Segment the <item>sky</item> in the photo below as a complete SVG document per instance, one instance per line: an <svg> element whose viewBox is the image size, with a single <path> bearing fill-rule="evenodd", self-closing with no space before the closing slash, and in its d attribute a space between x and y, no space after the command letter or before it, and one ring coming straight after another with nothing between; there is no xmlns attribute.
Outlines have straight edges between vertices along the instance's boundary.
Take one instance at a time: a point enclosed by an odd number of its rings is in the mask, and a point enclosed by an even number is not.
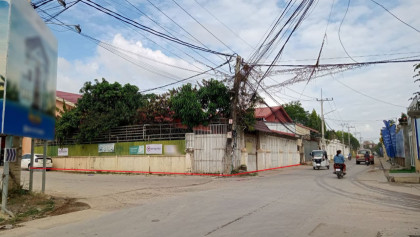
<svg viewBox="0 0 420 237"><path fill-rule="evenodd" d="M77 93L86 81L103 78L111 82L128 83L138 86L140 91L164 85L202 72L225 62L227 57L198 51L169 41L133 27L99 11L86 4L87 0L82 0L58 16L58 20L70 25L80 25L84 34L101 41L101 46L114 45L119 51L114 54L87 38L60 25L48 24L58 41L58 65L57 90ZM369 0L317 0L297 30L286 44L278 64L315 64L325 37L319 64L344 63L420 58L420 19L418 15L420 8L419 0L387 0L379 1L387 10ZM409 99L419 90L413 78L414 61L406 63L378 64L367 66L281 87L275 85L268 91L273 99L261 90L261 94L271 106L299 100L307 111L315 110L320 114L321 104L315 99L325 98L333 99L323 104L327 127L338 131L351 125L350 131L358 138L378 142L380 129L384 126L382 120L397 119L410 103ZM165 1L147 0L91 0L96 3L150 28L198 46L204 45L214 51L240 55L246 63L287 4L285 0L215 0L211 1L195 0L169 0ZM172 86L178 87L185 83L196 84L203 79L215 78L220 80L232 73L234 62L220 69L221 73L211 72ZM51 15L63 9L56 1L51 1L37 10L46 19L50 18L44 11ZM262 81L265 87L283 82L294 76L289 74L276 73ZM269 63L280 49L281 43L271 55L258 63ZM153 91L157 93L165 93L171 86ZM73 5L73 1L67 0L67 6Z"/></svg>

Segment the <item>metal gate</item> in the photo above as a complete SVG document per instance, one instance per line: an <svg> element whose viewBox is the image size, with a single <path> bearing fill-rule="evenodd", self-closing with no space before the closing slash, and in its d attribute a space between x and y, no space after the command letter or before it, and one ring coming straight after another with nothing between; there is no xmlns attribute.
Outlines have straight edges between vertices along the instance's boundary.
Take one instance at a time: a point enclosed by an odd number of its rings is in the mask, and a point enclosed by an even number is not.
<svg viewBox="0 0 420 237"><path fill-rule="evenodd" d="M193 173L223 173L224 168L225 166L223 158L224 158L226 149L227 142L227 138L228 124L212 124L208 126L200 126L194 129L194 134L189 139L194 140L190 144L194 151L194 158L192 163ZM231 168L232 169L239 167L240 163L240 153L237 145L234 147ZM241 138L239 136L235 139L239 142Z"/></svg>
<svg viewBox="0 0 420 237"><path fill-rule="evenodd" d="M225 154L226 144L227 139L225 134L207 134L203 135L194 135L194 154L193 171L197 173L223 173L223 158Z"/></svg>

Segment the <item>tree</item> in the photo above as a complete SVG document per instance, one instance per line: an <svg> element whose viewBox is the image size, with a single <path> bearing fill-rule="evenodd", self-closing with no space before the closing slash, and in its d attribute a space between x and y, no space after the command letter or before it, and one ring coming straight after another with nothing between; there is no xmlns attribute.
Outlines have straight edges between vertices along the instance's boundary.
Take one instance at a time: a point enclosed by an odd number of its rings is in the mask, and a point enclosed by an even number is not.
<svg viewBox="0 0 420 237"><path fill-rule="evenodd" d="M205 114L202 108L199 98L197 90L194 86L194 89L191 84L189 83L182 86L170 99L170 107L174 113L174 117L180 119L183 124L188 126L189 129L191 129L195 126L199 125L203 123L205 119Z"/></svg>
<svg viewBox="0 0 420 237"><path fill-rule="evenodd" d="M170 107L169 99L170 99L171 92L170 92L159 95L153 94L148 94L143 96L144 101L144 105L140 108L139 108L137 112L138 114L137 118L135 122L143 124L148 123L160 123L172 121L173 117L173 112Z"/></svg>
<svg viewBox="0 0 420 237"><path fill-rule="evenodd" d="M310 125L309 124L309 112L304 110L304 109L299 101L293 101L289 103L282 106L286 111L288 115L292 118L293 121L300 123L306 126Z"/></svg>
<svg viewBox="0 0 420 237"><path fill-rule="evenodd" d="M321 131L321 126L322 122L321 119L314 109L313 109L311 113L309 115L308 122L306 126L307 126L316 130Z"/></svg>
<svg viewBox="0 0 420 237"><path fill-rule="evenodd" d="M415 74L413 77L414 78L419 78L419 79L417 79L414 81L420 80L420 68L420 62L419 64L415 64L414 66L414 70Z"/></svg>
<svg viewBox="0 0 420 237"><path fill-rule="evenodd" d="M63 114L62 118L58 119L56 127L57 133L57 138L60 140L73 136L77 132L76 138L79 142L84 141L90 141L115 127L133 124L137 114L137 110L144 102L142 96L138 91L138 87L128 84L122 86L118 82L110 83L104 79L101 81L95 79L94 84L90 82L86 82L80 91L83 95L79 100L76 108Z"/></svg>
<svg viewBox="0 0 420 237"><path fill-rule="evenodd" d="M212 79L208 81L203 80L203 84L198 91L198 97L205 113L205 120L209 121L217 119L221 117L227 118L230 117L230 104L231 99L229 94L229 90L222 82Z"/></svg>
<svg viewBox="0 0 420 237"><path fill-rule="evenodd" d="M222 82L212 79L208 80L210 81L203 80L198 90L195 86L194 89L191 84L187 84L174 91L170 99L170 108L174 113L174 117L180 119L183 124L187 125L190 129L195 126L200 125L206 125L212 121L222 118L228 118L230 115L230 107L231 99L229 90Z"/></svg>

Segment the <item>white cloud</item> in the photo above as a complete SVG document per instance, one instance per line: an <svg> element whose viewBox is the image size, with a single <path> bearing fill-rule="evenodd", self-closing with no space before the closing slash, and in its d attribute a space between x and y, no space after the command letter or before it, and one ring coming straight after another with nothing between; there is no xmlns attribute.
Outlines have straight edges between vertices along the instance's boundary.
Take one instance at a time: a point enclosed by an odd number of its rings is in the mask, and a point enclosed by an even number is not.
<svg viewBox="0 0 420 237"><path fill-rule="evenodd" d="M305 93L301 96L286 89L280 96L285 103L293 99L289 96L305 99L311 99L307 96L319 98L321 87L326 97L335 97L331 107L338 107L336 112L329 114L330 118L349 120L361 120L354 124L364 138L378 137L381 122L372 120L388 119L399 116L404 109L373 100L357 93L335 81L338 80L355 89L380 100L405 106L409 103L408 98L419 88L413 82L413 72L412 63L370 66L330 77L315 79L308 84L302 83L291 86L296 91ZM370 1L353 0L341 28L341 39L349 54L359 61L363 61L412 56L417 54L383 55L395 53L420 52L419 36L417 32L395 19L381 8ZM238 38L192 0L179 1L182 6L220 39L246 60L253 51L243 40L256 47L273 21L281 12L284 2L272 0L236 0L230 1L220 0L210 1L196 0L242 37ZM94 55L86 55L81 52L79 58L59 58L57 88L61 90L77 92L84 82L103 77L110 81L135 84L142 89L154 87L195 74L163 65L134 55L129 55L135 59L135 63L164 75L159 75L143 69L112 54L102 48L95 46ZM198 54L182 46L174 44L146 33L141 32L161 46L156 45L131 28L126 27L112 19L89 8L83 4L80 4L66 12L67 22L73 21L82 25L84 32L131 52L165 63L194 70L204 70L208 68L197 61L210 65L222 63L226 59L202 52ZM318 1L316 6L290 41L281 60L291 63L315 63L315 59L318 55L325 30L332 1ZM336 1L327 30L327 40L322 53L321 63L353 62L349 58L333 59L326 58L347 57L339 41L338 32L339 26L347 6L347 2ZM218 51L231 52L169 0L155 3L170 17L207 46ZM382 3L402 19L415 27L420 28L420 19L417 14L420 10L420 5L417 0L403 0ZM170 32L183 40L202 46L145 1L137 0L133 2ZM164 31L132 8L113 6L120 12L158 31ZM309 112L314 108L319 112L319 103L313 101L301 101ZM282 81L290 77L284 76L275 76L275 81ZM341 129L338 124L331 121L329 125L336 129ZM207 74L192 81L211 77ZM266 79L266 85L275 83L270 79ZM379 55L381 56L356 57L356 56ZM313 59L309 61L298 61L302 59Z"/></svg>

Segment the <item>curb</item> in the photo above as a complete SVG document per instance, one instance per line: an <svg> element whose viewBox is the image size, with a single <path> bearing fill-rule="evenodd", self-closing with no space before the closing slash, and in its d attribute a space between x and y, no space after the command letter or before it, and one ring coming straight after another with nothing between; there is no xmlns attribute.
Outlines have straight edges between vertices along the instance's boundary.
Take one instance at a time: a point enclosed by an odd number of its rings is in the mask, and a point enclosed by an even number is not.
<svg viewBox="0 0 420 237"><path fill-rule="evenodd" d="M418 177L403 177L393 176L389 175L389 171L387 172L383 165L382 161L380 158L379 160L381 164L382 169L386 178L387 178L388 182L401 183L408 183L415 184L420 183L420 176Z"/></svg>
<svg viewBox="0 0 420 237"><path fill-rule="evenodd" d="M395 181L392 181L390 175L389 177L389 172L388 175L383 165L382 160L381 158L378 158L380 162L383 172L384 172L384 176L387 178L388 182L393 182Z"/></svg>

